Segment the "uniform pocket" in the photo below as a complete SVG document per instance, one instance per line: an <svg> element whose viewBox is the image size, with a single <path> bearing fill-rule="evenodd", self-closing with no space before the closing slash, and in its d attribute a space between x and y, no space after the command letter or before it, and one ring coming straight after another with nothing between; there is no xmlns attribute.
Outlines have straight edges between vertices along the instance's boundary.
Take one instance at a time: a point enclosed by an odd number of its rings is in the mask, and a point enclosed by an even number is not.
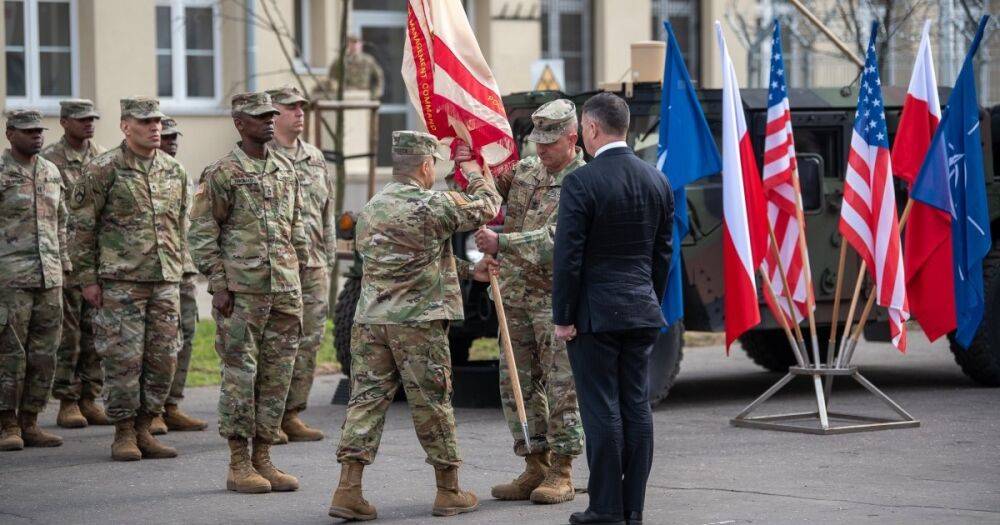
<svg viewBox="0 0 1000 525"><path fill-rule="evenodd" d="M92 322L94 334L94 344L96 353L103 358L108 356L112 347L119 339L121 334L122 320L113 316L108 313L107 309L102 307L94 313Z"/></svg>

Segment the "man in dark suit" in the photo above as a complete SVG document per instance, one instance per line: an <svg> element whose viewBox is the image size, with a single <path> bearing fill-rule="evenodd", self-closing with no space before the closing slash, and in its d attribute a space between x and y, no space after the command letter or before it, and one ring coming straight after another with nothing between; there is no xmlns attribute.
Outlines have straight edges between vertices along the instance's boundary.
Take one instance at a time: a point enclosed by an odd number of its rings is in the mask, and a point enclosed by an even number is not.
<svg viewBox="0 0 1000 525"><path fill-rule="evenodd" d="M671 252L672 193L666 178L652 166L639 159L625 142L629 121L628 105L620 98L607 92L592 97L583 107L581 124L584 146L595 160L563 179L555 240L553 296L553 315L557 337L568 341L568 352L576 384L585 435L590 475L588 489L591 503L586 511L572 514L571 524L641 524L646 484L652 460L653 429L648 390L648 362L651 349L665 323L659 306L666 288Z"/></svg>

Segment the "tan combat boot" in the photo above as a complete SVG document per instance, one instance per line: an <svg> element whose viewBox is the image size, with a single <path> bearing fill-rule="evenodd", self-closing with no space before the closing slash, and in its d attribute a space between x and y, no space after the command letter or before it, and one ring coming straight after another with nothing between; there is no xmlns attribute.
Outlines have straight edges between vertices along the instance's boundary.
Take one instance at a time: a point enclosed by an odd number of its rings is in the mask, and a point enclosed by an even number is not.
<svg viewBox="0 0 1000 525"><path fill-rule="evenodd" d="M268 480L261 476L254 468L251 461L248 440L240 437L233 437L228 440L231 453L230 463L226 481L227 490L243 493L266 493L271 491L271 486Z"/></svg>
<svg viewBox="0 0 1000 525"><path fill-rule="evenodd" d="M285 473L273 465L270 458L269 451L271 444L266 443L259 439L254 439L251 461L252 467L265 479L270 483L271 490L279 492L294 491L300 487L297 478Z"/></svg>
<svg viewBox="0 0 1000 525"><path fill-rule="evenodd" d="M377 519L377 509L364 499L362 492L362 477L364 464L356 462L342 462L341 467L341 476L338 486L334 492L328 514L332 517L341 518L346 520L365 521Z"/></svg>
<svg viewBox="0 0 1000 525"><path fill-rule="evenodd" d="M112 425L103 408L96 403L94 399L86 398L81 398L78 405L80 413L84 416L90 425Z"/></svg>
<svg viewBox="0 0 1000 525"><path fill-rule="evenodd" d="M458 467L454 466L442 469L435 468L437 492L432 512L433 516L452 516L477 510L478 506L478 498L470 491L464 491L459 487L458 474Z"/></svg>
<svg viewBox="0 0 1000 525"><path fill-rule="evenodd" d="M279 429L277 431L278 437L277 441L273 444L278 445L284 445L289 443L289 437L283 430Z"/></svg>
<svg viewBox="0 0 1000 525"><path fill-rule="evenodd" d="M88 422L81 412L76 400L65 400L60 400L60 406L57 418L57 426L64 428L83 428L88 426Z"/></svg>
<svg viewBox="0 0 1000 525"><path fill-rule="evenodd" d="M112 446L112 459L116 461L136 461L141 459L142 455L137 445L137 441L134 424L134 419L130 418L115 423L115 437Z"/></svg>
<svg viewBox="0 0 1000 525"><path fill-rule="evenodd" d="M299 417L297 410L292 410L284 413L281 425L281 429L287 437L287 441L293 442L314 441L322 440L324 437L324 433L317 429L307 426Z"/></svg>
<svg viewBox="0 0 1000 525"><path fill-rule="evenodd" d="M150 429L154 416L147 413L141 413L136 419L136 435L138 448L141 452L144 459L163 459L176 457L178 454L177 450L160 442L151 434Z"/></svg>
<svg viewBox="0 0 1000 525"><path fill-rule="evenodd" d="M491 491L493 498L510 501L521 500L528 500L533 490L543 482L550 465L550 454L548 450L544 452L525 455L526 466L525 471L511 482L494 486Z"/></svg>
<svg viewBox="0 0 1000 525"><path fill-rule="evenodd" d="M178 405L174 404L167 404L165 407L165 413L163 419L167 427L170 431L198 431L205 430L209 424L206 421L189 416L179 409Z"/></svg>
<svg viewBox="0 0 1000 525"><path fill-rule="evenodd" d="M37 425L37 412L21 411L18 414L22 438L26 447L57 447L62 445L63 441L61 437L44 431Z"/></svg>
<svg viewBox="0 0 1000 525"><path fill-rule="evenodd" d="M554 454L551 468L548 471L543 482L529 495L532 502L542 504L554 504L574 500L575 492L572 482L572 456Z"/></svg>
<svg viewBox="0 0 1000 525"><path fill-rule="evenodd" d="M21 450L25 447L21 434L21 430L16 418L15 411L10 410L0 412L0 451L12 451Z"/></svg>
<svg viewBox="0 0 1000 525"><path fill-rule="evenodd" d="M151 435L164 435L168 433L168 429L166 424L162 416L157 416L152 419L150 424L149 431Z"/></svg>

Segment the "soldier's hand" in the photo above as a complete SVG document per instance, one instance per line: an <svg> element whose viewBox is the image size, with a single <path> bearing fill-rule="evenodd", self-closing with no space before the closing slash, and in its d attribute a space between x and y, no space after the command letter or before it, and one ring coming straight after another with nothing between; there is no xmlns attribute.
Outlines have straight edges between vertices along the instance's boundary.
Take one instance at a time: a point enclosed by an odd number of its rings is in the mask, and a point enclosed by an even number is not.
<svg viewBox="0 0 1000 525"><path fill-rule="evenodd" d="M453 156L453 160L457 163L461 164L468 161L473 160L472 151L468 144L461 140L456 148Z"/></svg>
<svg viewBox="0 0 1000 525"><path fill-rule="evenodd" d="M555 337L560 340L565 341L570 341L574 339L577 335L577 331L575 325L555 325Z"/></svg>
<svg viewBox="0 0 1000 525"><path fill-rule="evenodd" d="M488 228L482 227L475 232L475 239L477 247L483 253L491 255L497 255L499 248L499 234Z"/></svg>
<svg viewBox="0 0 1000 525"><path fill-rule="evenodd" d="M233 308L233 300L232 293L227 290L221 290L213 293L212 305L222 316L227 318L231 315Z"/></svg>
<svg viewBox="0 0 1000 525"><path fill-rule="evenodd" d="M490 273L497 274L499 270L499 262L495 259L488 255L483 257L475 266L473 274L473 279L480 282L490 282Z"/></svg>
<svg viewBox="0 0 1000 525"><path fill-rule="evenodd" d="M96 308L102 308L102 290L99 284L92 284L86 286L82 289L81 293L85 300L91 305Z"/></svg>

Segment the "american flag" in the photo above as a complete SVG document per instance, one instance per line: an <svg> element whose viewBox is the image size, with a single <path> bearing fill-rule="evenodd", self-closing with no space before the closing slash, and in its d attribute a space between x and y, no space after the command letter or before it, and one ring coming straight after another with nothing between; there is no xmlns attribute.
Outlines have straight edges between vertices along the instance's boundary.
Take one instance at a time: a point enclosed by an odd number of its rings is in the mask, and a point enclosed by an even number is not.
<svg viewBox="0 0 1000 525"><path fill-rule="evenodd" d="M874 281L877 303L888 308L890 332L893 345L902 352L906 347L906 321L909 317L905 280L887 131L875 46L878 24L873 23L860 90L845 179L844 193L839 230L866 263Z"/></svg>
<svg viewBox="0 0 1000 525"><path fill-rule="evenodd" d="M781 264L779 268L773 251L769 249L762 264L762 269L769 277L777 304L773 304L770 294L765 295L772 311L776 316L781 315L797 324L808 315L809 307L814 304L810 287L811 279L808 273L808 266L804 263L805 237L800 235L801 201L797 196L798 190L795 150L792 131L779 24L777 19L774 24L770 73L766 134L764 150L763 187L767 204L767 215L777 241ZM784 284L779 272L781 268L785 270L789 287L792 291L793 311L789 312Z"/></svg>

